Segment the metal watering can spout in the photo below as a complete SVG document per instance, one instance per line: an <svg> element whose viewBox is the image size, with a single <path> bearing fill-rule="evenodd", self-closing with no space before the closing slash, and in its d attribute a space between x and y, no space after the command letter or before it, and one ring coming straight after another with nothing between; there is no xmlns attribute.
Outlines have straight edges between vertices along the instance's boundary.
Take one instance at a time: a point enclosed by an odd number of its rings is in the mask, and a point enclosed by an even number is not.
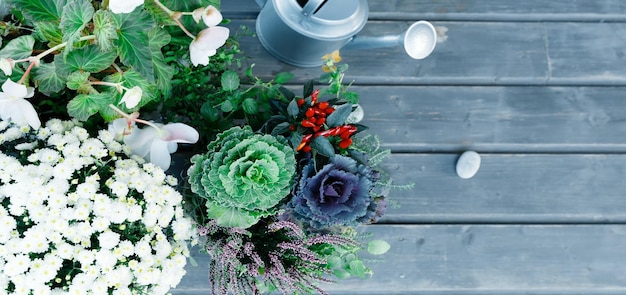
<svg viewBox="0 0 626 295"><path fill-rule="evenodd" d="M423 59L430 55L434 49L437 42L437 34L433 25L426 21L420 21L413 23L403 34L371 37L372 36L356 36L341 49L344 50L356 50L382 48L399 46L403 46L407 54L414 59Z"/></svg>
<svg viewBox="0 0 626 295"><path fill-rule="evenodd" d="M324 61L320 57L339 49L368 49L397 46L402 45L411 58L422 59L429 55L434 49L436 42L436 33L434 28L430 23L423 21L416 22L405 33L393 36L367 37L354 37L364 26L367 21L369 10L367 0L255 0L262 8L257 18L256 25L256 32L260 42L271 55L286 63L301 67L321 66Z"/></svg>

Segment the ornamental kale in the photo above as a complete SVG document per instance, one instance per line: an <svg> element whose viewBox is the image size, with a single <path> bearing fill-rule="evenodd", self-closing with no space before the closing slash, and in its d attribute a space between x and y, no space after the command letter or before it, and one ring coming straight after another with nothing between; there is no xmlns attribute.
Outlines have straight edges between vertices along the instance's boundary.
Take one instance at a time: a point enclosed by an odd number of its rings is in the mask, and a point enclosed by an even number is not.
<svg viewBox="0 0 626 295"><path fill-rule="evenodd" d="M319 229L339 225L345 225L350 226L369 221L376 213L372 212L378 209L369 193L376 176L369 167L358 163L350 157L336 155L329 160L330 162L317 171L314 161L310 161L304 166L300 180L296 187L291 200L288 205L295 218L308 223L313 227Z"/></svg>
<svg viewBox="0 0 626 295"><path fill-rule="evenodd" d="M189 179L192 191L199 196L206 199L207 214L208 218L216 219L218 226L249 228L262 218L276 213L275 206L285 197L289 194L295 174L295 153L284 138L265 135L255 134L248 125L244 128L234 127L218 135L216 140L208 144L208 153L193 156L191 160L192 164L188 171Z"/></svg>

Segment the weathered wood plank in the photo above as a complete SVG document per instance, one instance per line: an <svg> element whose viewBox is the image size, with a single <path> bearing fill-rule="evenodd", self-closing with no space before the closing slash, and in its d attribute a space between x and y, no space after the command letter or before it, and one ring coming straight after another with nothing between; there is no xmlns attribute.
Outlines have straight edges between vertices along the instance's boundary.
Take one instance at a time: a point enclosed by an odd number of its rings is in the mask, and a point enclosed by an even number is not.
<svg viewBox="0 0 626 295"><path fill-rule="evenodd" d="M626 53L626 31L619 23L550 23L482 22L435 22L435 26L447 28L447 41L438 44L431 56L423 60L412 60L400 47L365 50L347 50L342 52L344 62L351 66L346 79L357 84L464 85L626 85L626 68L622 66ZM291 71L297 76L295 83L319 77L319 68L298 68L279 62L266 52L257 39L245 37L241 41L241 47L249 57L248 62L256 64L256 72L267 79L279 71ZM391 21L370 21L360 34L368 36L376 36L402 33L411 22ZM254 20L232 21L231 27L236 28L243 24L254 29ZM293 50L297 50L296 43Z"/></svg>
<svg viewBox="0 0 626 295"><path fill-rule="evenodd" d="M626 241L626 229L621 225L399 225L377 225L364 228L367 232L372 232L375 238L383 238L393 245L382 261L370 264L375 274L370 280L347 280L327 287L331 294L622 294L626 293L626 252L622 249ZM188 273L173 294L179 295L206 294L208 286L206 265L208 258L204 255L196 255L200 267L188 266Z"/></svg>
<svg viewBox="0 0 626 295"><path fill-rule="evenodd" d="M626 3L618 0L603 0L587 1L583 0L557 1L530 0L521 2L513 0L447 0L443 1L421 0L369 0L370 19L382 20L387 19L416 20L420 19L439 20L522 21L626 21ZM254 0L231 0L222 2L222 12L226 15L233 18L244 17L255 17L260 9Z"/></svg>
<svg viewBox="0 0 626 295"><path fill-rule="evenodd" d="M360 102L366 113L363 124L371 128L371 133L379 135L385 145L395 151L412 152L457 152L469 149L492 152L626 152L626 102L623 98L626 89L622 87L489 87L421 86L417 87L401 86L356 86L351 89L360 94ZM295 93L301 93L301 87L293 87Z"/></svg>
<svg viewBox="0 0 626 295"><path fill-rule="evenodd" d="M626 183L622 180L626 172L626 155L552 154L482 154L482 164L477 174L472 179L460 179L455 172L456 154L395 154L386 160L385 168L399 185L414 182L415 186L412 190L391 190L391 200L400 206L389 208L381 222L404 223L626 223Z"/></svg>

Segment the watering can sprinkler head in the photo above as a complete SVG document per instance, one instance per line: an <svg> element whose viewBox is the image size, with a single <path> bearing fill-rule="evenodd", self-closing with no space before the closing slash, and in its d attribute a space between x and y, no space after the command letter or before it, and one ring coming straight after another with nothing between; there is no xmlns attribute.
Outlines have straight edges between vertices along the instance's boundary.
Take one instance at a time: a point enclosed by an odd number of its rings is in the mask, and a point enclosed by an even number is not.
<svg viewBox="0 0 626 295"><path fill-rule="evenodd" d="M424 59L432 53L437 43L437 34L433 25L426 21L419 21L412 24L406 31L401 34L396 35L380 36L375 37L367 36L356 36L341 49L344 50L357 50L381 48L400 46L404 48L406 53L413 59Z"/></svg>

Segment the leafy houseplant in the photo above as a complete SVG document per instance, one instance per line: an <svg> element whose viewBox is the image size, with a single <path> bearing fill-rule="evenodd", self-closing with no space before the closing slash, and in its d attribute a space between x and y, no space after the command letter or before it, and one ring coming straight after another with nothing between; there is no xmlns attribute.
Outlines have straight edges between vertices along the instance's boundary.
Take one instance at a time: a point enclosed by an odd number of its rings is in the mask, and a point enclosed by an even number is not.
<svg viewBox="0 0 626 295"><path fill-rule="evenodd" d="M326 294L316 283L351 277L366 277L372 273L359 256L363 250L377 255L385 253L390 246L380 239L365 243L355 226L378 221L385 213L387 189L393 185L378 166L390 151L382 149L376 136L363 136L362 113L357 94L342 82L347 67L336 52L325 56L320 88L313 81L306 83L300 96L283 87L294 75L280 72L270 81L261 81L250 69L238 74L239 59L238 34L231 36L214 0L102 0L10 0L11 14L5 15L0 52L0 142L3 146L0 157L7 165L0 168L0 220L6 227L0 233L0 290L16 293L80 292L91 287L99 294L161 294L176 285L182 275L188 243L201 236L201 250L211 256L209 279L214 294L281 292L285 294L316 292ZM183 182L179 183L165 174L179 143L198 143ZM37 291L24 282L37 275ZM59 192L39 191L36 187L59 188ZM25 201L24 194L38 194L33 202ZM113 206L115 214L106 215L102 208ZM49 207L53 214L45 217L40 213ZM155 119L150 121L140 116L139 111ZM41 267L42 261L53 268Z"/></svg>

